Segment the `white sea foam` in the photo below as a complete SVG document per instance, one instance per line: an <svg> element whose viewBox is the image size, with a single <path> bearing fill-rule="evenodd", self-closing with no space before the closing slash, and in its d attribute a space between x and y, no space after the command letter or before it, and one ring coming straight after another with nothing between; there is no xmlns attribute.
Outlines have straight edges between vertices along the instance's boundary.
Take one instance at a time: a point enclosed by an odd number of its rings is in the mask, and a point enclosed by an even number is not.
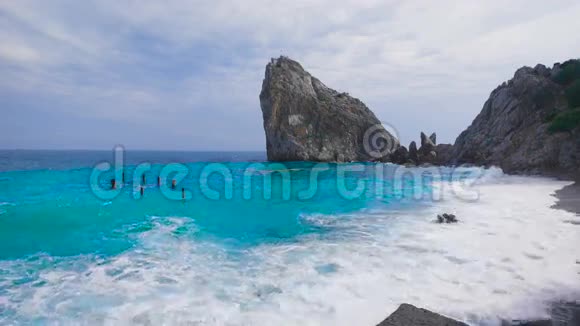
<svg viewBox="0 0 580 326"><path fill-rule="evenodd" d="M427 308L473 324L498 324L501 317L532 318L545 316L545 303L551 300L580 297L579 254L580 226L563 222L576 218L573 214L549 208L556 200L550 194L567 183L539 178L509 177L492 170L493 176L482 177L477 187L480 199L471 203L446 194L443 201L415 210L382 211L375 210L344 217L302 216L302 221L320 226L340 227L339 231L304 236L294 243L259 245L234 255L219 244L171 236L171 232L188 222L185 218L174 217L161 222L154 219L155 228L140 235L141 247L113 259L89 266L88 271L80 273L69 267L51 270L40 275L46 284L33 289L32 297L21 304L11 304L21 315L46 317L48 321L118 324L134 323L167 324L186 323L209 325L375 325L404 302ZM441 212L454 212L460 221L456 224L435 224L432 219Z"/></svg>

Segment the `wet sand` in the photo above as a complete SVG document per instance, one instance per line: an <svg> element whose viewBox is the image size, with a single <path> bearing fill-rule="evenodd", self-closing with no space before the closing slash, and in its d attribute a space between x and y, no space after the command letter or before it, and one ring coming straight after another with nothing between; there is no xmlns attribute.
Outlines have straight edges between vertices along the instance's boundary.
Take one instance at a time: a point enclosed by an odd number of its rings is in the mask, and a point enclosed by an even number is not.
<svg viewBox="0 0 580 326"><path fill-rule="evenodd" d="M567 186L561 189L556 191L554 196L559 200L551 207L557 209L562 209L571 212L575 213L580 216L580 185L577 181L577 183Z"/></svg>

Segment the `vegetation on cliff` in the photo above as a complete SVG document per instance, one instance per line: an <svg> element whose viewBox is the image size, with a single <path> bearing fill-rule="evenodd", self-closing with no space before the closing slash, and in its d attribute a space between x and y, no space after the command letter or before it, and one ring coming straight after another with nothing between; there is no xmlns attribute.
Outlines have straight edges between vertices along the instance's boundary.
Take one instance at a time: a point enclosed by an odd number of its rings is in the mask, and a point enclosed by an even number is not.
<svg viewBox="0 0 580 326"><path fill-rule="evenodd" d="M580 126L580 107L575 109L567 110L555 116L551 123L549 127L549 131L553 133L558 132L564 132L571 131Z"/></svg>
<svg viewBox="0 0 580 326"><path fill-rule="evenodd" d="M568 110L555 115L552 119L548 130L552 133L561 132L568 132L580 127L580 60L576 59L572 59L567 61L560 65L560 70L554 75L553 80L557 83L566 87L564 92L568 105Z"/></svg>

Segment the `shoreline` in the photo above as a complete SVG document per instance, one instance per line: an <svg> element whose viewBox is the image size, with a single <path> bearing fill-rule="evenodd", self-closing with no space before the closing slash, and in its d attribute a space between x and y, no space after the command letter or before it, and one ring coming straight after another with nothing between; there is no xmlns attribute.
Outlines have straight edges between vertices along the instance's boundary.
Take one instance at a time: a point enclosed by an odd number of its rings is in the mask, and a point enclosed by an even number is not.
<svg viewBox="0 0 580 326"><path fill-rule="evenodd" d="M396 326L429 325L464 326L469 325L464 322L420 307L416 307L407 303L401 303L400 307L375 326ZM577 325L580 321L580 300L570 300L566 301L555 301L550 303L549 314L548 318L522 320L520 319L501 319L501 326L541 326L564 325ZM566 211L574 214L580 218L580 180L565 186L557 190L549 196L556 197L556 202L548 207L555 209ZM569 220L565 222L580 226L580 219L578 220ZM558 180L570 180L570 178L565 178L559 177ZM577 263L580 264L580 259Z"/></svg>

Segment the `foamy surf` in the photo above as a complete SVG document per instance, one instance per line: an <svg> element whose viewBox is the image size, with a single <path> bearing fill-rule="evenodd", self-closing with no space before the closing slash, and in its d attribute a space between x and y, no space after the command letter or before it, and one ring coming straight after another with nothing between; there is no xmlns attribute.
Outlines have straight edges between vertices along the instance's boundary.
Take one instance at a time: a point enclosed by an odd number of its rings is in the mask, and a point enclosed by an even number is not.
<svg viewBox="0 0 580 326"><path fill-rule="evenodd" d="M265 243L253 246L237 246L227 239L215 239L198 236L195 220L189 217L150 216L149 227L129 232L136 240L134 247L114 257L103 258L87 255L65 258L44 256L0 262L0 269L7 272L0 283L1 322L136 324L270 325L375 325L404 302L427 308L476 325L497 325L501 318L537 318L545 316L547 302L560 299L574 299L580 296L579 258L580 226L565 222L576 218L573 214L549 208L556 200L550 194L568 183L542 178L506 176L492 169L477 182L478 201L468 201L449 194L449 187L441 183L444 200L412 209L363 209L357 212L334 215L304 213L298 217L300 223L313 225L325 231L300 235L290 240ZM432 221L441 212L453 212L461 221L456 224L437 224ZM22 272L42 266L33 281L22 280Z"/></svg>

